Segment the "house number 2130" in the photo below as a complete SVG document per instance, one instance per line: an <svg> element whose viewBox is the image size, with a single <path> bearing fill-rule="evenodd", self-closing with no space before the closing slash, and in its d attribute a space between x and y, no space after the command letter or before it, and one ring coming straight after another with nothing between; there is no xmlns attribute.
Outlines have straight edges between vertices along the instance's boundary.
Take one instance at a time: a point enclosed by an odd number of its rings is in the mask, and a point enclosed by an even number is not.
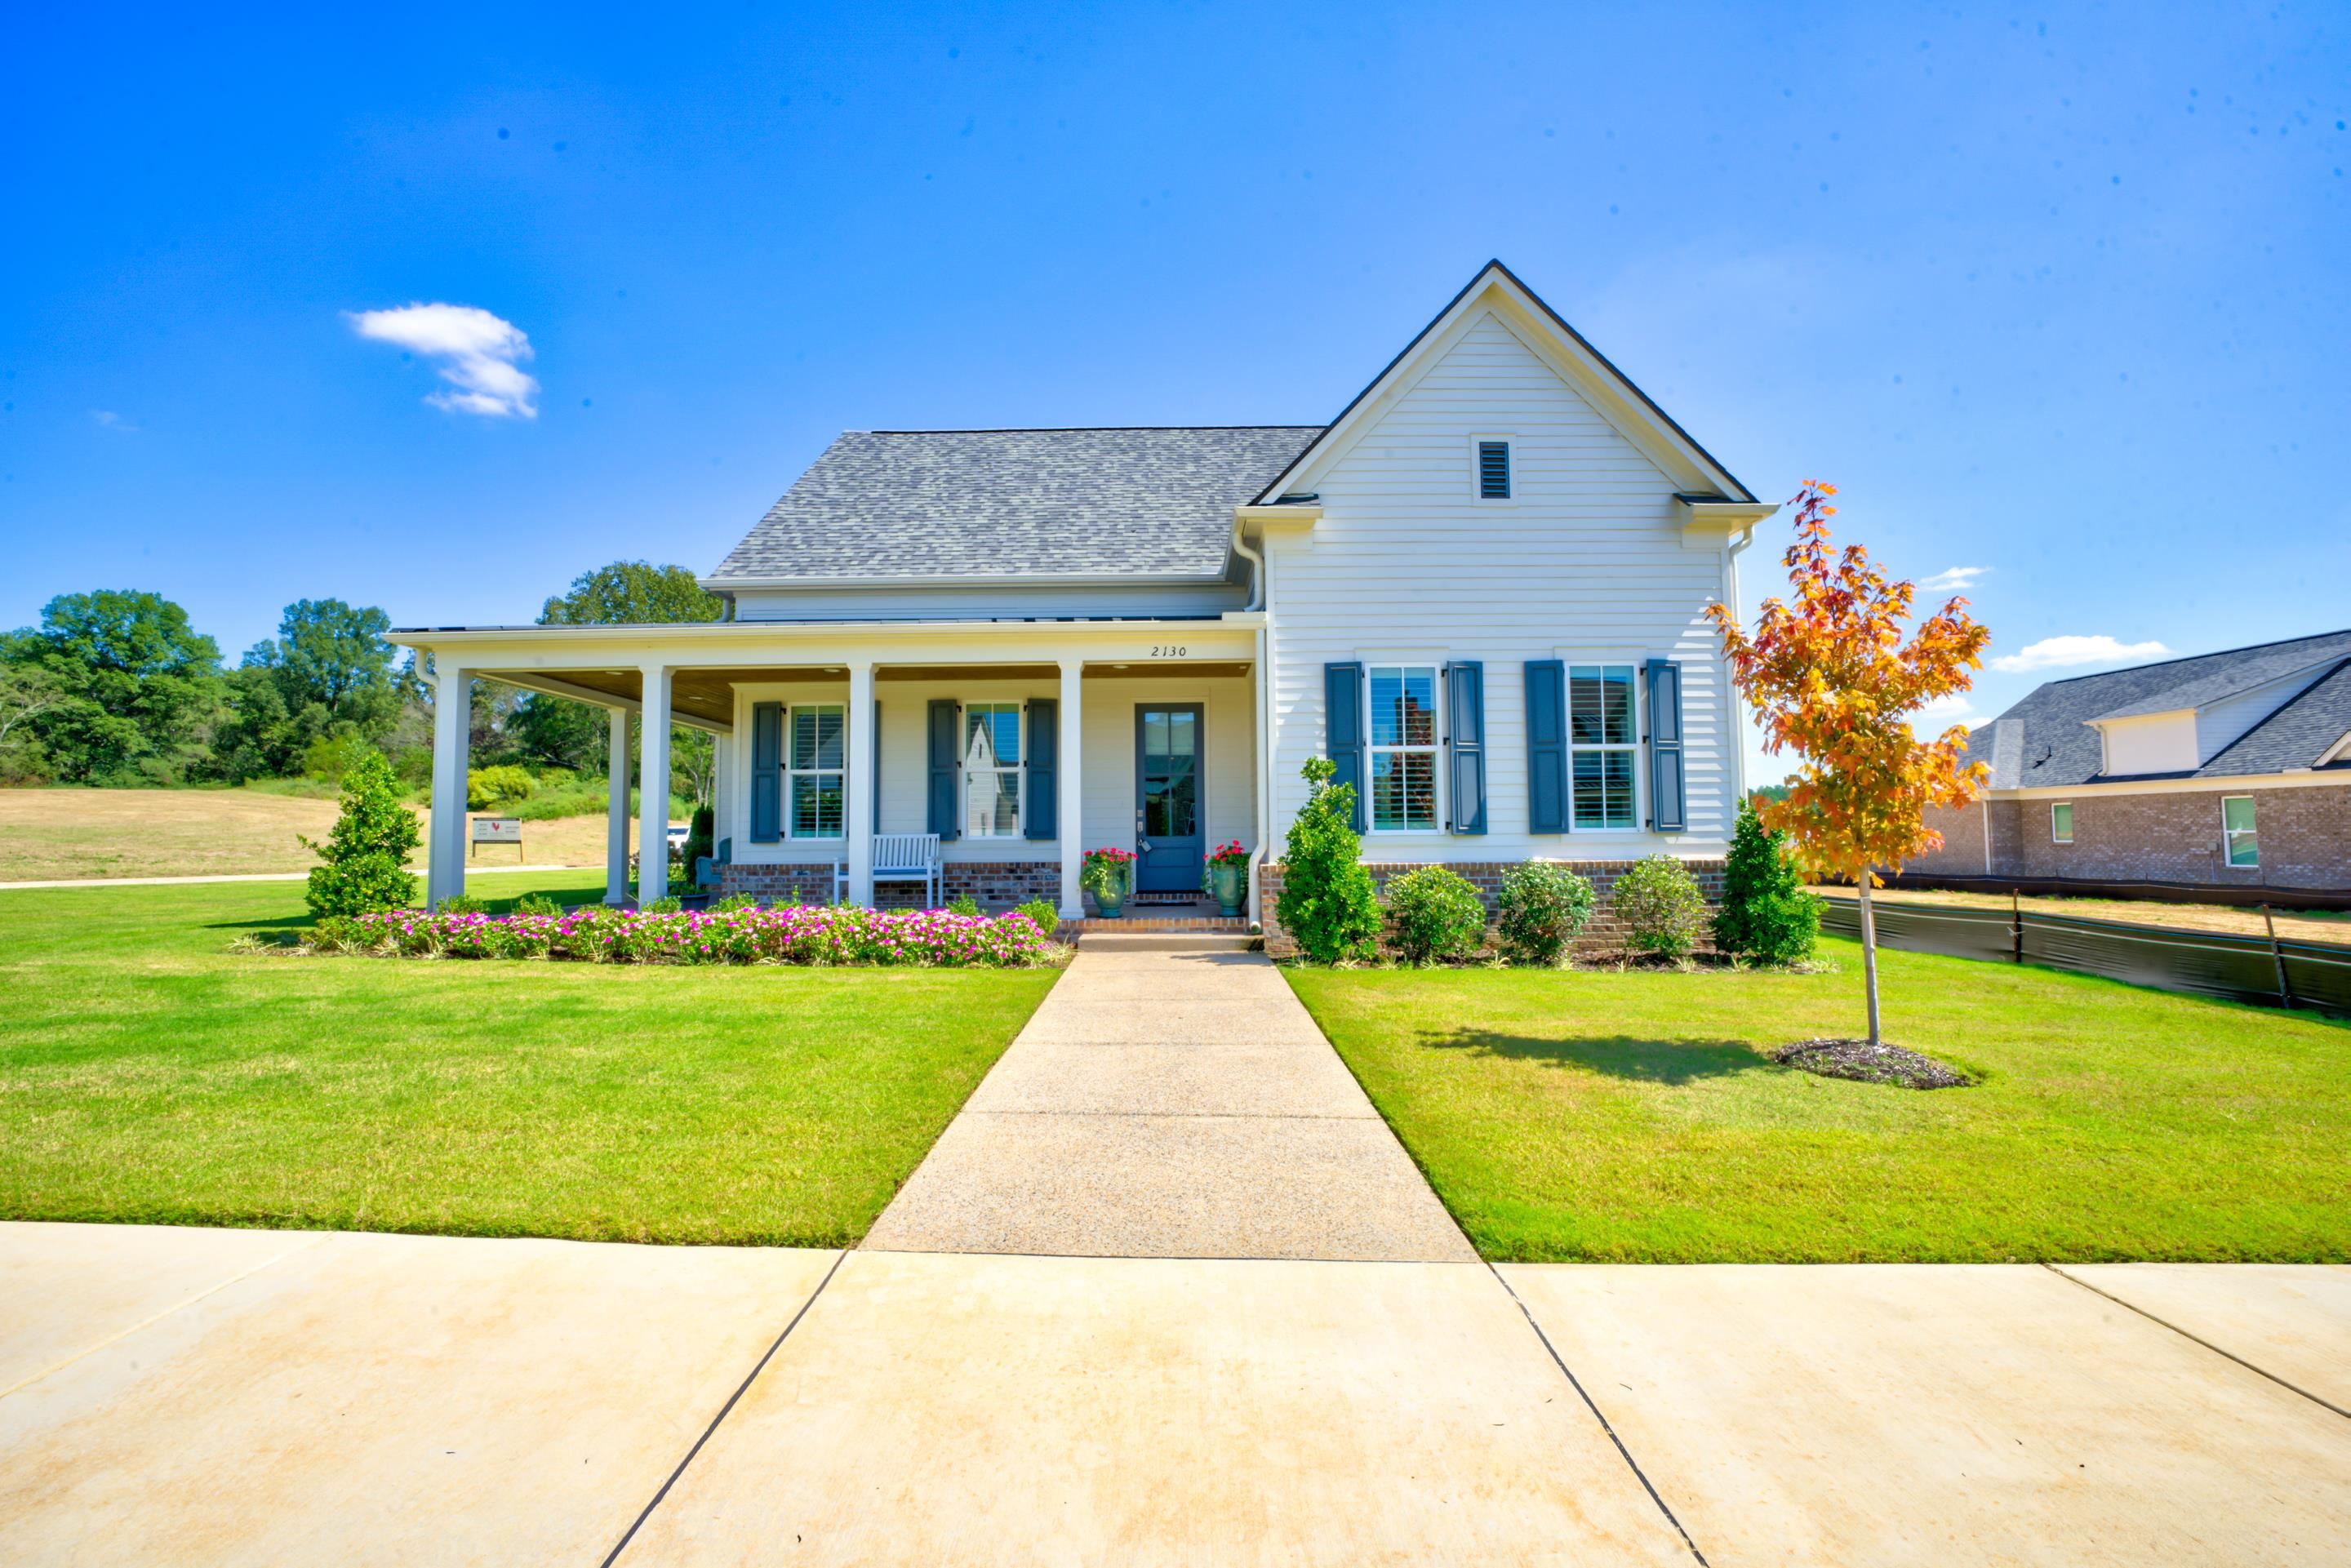
<svg viewBox="0 0 2351 1568"><path fill-rule="evenodd" d="M1153 645L1151 656L1155 658L1181 658L1188 655L1188 647L1182 645Z"/></svg>

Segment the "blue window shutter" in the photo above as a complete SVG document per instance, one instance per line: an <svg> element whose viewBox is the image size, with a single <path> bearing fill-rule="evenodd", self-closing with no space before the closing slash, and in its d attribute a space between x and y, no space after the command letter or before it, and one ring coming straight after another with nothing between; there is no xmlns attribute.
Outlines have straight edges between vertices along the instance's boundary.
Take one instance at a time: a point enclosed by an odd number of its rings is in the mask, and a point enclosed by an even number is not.
<svg viewBox="0 0 2351 1568"><path fill-rule="evenodd" d="M1057 836L1056 764L1058 700L1034 697L1026 704L1026 727L1025 837L1029 840L1052 840Z"/></svg>
<svg viewBox="0 0 2351 1568"><path fill-rule="evenodd" d="M750 840L763 843L778 841L781 836L781 782L783 709L779 703L759 703L753 705L750 808Z"/></svg>
<svg viewBox="0 0 2351 1568"><path fill-rule="evenodd" d="M928 707L928 756L926 831L948 841L956 837L956 785L958 704L953 699L933 699Z"/></svg>
<svg viewBox="0 0 2351 1568"><path fill-rule="evenodd" d="M1325 710L1326 752L1337 768L1332 783L1351 785L1354 790L1353 825L1357 832L1365 831L1367 821L1367 771L1364 684L1364 669L1359 662L1325 664Z"/></svg>
<svg viewBox="0 0 2351 1568"><path fill-rule="evenodd" d="M1458 661L1446 665L1449 763L1449 830L1456 834L1482 834L1487 831L1486 768L1482 692L1482 662Z"/></svg>
<svg viewBox="0 0 2351 1568"><path fill-rule="evenodd" d="M1651 828L1658 831L1679 831L1687 829L1680 664L1672 661L1652 658L1646 664L1649 713L1649 762L1652 800Z"/></svg>
<svg viewBox="0 0 2351 1568"><path fill-rule="evenodd" d="M882 706L877 697L872 705L872 738L870 751L872 774L870 827L874 833L882 832L881 802Z"/></svg>
<svg viewBox="0 0 2351 1568"><path fill-rule="evenodd" d="M1530 831L1562 834L1569 830L1566 749L1566 684L1563 660L1528 661L1524 667L1529 777Z"/></svg>

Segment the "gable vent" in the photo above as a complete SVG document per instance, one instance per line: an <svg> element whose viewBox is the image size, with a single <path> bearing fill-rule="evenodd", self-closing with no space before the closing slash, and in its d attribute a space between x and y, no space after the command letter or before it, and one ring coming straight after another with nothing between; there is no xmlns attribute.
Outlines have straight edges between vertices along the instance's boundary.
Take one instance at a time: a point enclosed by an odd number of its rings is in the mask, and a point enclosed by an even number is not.
<svg viewBox="0 0 2351 1568"><path fill-rule="evenodd" d="M1484 499L1506 499L1510 497L1510 448L1508 442L1489 441L1478 444L1479 498Z"/></svg>

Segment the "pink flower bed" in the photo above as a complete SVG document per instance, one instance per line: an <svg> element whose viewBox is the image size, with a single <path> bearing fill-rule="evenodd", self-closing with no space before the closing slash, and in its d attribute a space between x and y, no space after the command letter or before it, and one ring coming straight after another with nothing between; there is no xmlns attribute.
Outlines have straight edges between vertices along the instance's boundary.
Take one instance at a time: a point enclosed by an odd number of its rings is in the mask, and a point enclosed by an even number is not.
<svg viewBox="0 0 2351 1568"><path fill-rule="evenodd" d="M883 912L856 907L748 906L726 910L646 914L592 907L560 915L439 914L408 909L319 922L310 946L332 950L455 958L537 958L605 963L862 965L941 967L1029 967L1044 962L1051 949L1045 935L1024 915L966 916L945 911Z"/></svg>

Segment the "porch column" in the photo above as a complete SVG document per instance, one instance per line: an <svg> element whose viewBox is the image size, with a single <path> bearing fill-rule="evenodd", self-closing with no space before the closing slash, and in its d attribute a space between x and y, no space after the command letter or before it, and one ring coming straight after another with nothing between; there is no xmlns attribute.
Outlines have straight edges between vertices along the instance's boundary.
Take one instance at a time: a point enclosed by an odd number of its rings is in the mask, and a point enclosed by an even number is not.
<svg viewBox="0 0 2351 1568"><path fill-rule="evenodd" d="M666 896L669 781L671 769L670 724L673 669L665 664L651 664L643 666L642 732L640 741L639 860L638 895L640 908Z"/></svg>
<svg viewBox="0 0 2351 1568"><path fill-rule="evenodd" d="M870 660L849 664L849 695L843 733L844 829L847 841L848 903L870 908L873 902L872 859L873 833L872 781L865 770L872 766L871 738L862 735L863 727L873 721L873 670Z"/></svg>
<svg viewBox="0 0 2351 1568"><path fill-rule="evenodd" d="M625 903L628 895L629 871L628 864L630 770L629 727L630 716L625 709L608 709L610 727L608 758L608 880L605 904L617 906Z"/></svg>
<svg viewBox="0 0 2351 1568"><path fill-rule="evenodd" d="M1079 877L1083 859L1082 826L1081 659L1072 656L1060 660L1059 733L1056 763L1059 773L1056 828L1061 857L1060 912L1065 919L1081 919L1084 914Z"/></svg>
<svg viewBox="0 0 2351 1568"><path fill-rule="evenodd" d="M445 900L465 893L472 671L440 663L437 667L434 713L434 781L428 846L428 906L437 908Z"/></svg>

